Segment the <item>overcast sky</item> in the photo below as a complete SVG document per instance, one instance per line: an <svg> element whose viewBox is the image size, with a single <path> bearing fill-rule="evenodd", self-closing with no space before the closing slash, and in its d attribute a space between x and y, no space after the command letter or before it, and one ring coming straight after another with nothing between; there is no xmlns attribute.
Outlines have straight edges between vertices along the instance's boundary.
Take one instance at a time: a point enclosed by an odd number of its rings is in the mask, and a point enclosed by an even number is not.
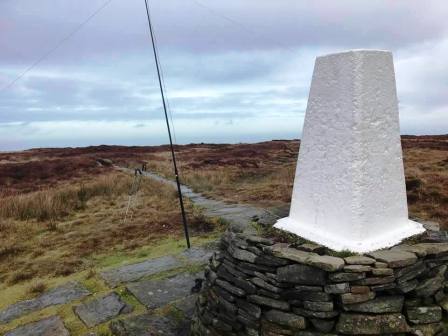
<svg viewBox="0 0 448 336"><path fill-rule="evenodd" d="M382 0L337 0L151 0L150 4L169 102L172 112L177 142L252 142L270 139L300 138L315 56L355 48L389 49L394 55L400 108L401 130L403 134L433 134L448 133L448 7L446 0ZM0 151L35 147L80 146L102 144L119 144L136 145L168 143L145 15L144 0L114 0L80 30L12 86L1 90L54 47L107 0L0 0Z"/></svg>

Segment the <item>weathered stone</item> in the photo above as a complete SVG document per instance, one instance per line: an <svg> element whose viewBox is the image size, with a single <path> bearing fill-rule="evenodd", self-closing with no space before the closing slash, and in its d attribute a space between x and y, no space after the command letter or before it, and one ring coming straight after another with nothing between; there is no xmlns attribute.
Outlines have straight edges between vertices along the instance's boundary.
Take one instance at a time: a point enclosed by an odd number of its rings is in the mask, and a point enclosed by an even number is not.
<svg viewBox="0 0 448 336"><path fill-rule="evenodd" d="M217 296L221 296L225 299L230 302L234 302L235 300L235 296L234 296L230 293L224 289L218 286L214 286L211 290L215 292Z"/></svg>
<svg viewBox="0 0 448 336"><path fill-rule="evenodd" d="M414 279L412 280L398 283L398 285L396 285L397 288L400 292L405 294L410 292L414 290L418 285L418 280Z"/></svg>
<svg viewBox="0 0 448 336"><path fill-rule="evenodd" d="M266 255L261 255L263 256L259 256L255 259L255 263L258 264L269 266L282 266L286 265L290 263L288 260L280 258L274 256Z"/></svg>
<svg viewBox="0 0 448 336"><path fill-rule="evenodd" d="M0 312L0 323L7 323L22 316L45 308L51 306L63 304L85 297L91 293L77 282L70 282L50 290L34 299L22 301L14 304L1 311Z"/></svg>
<svg viewBox="0 0 448 336"><path fill-rule="evenodd" d="M261 237L253 235L244 235L239 237L251 243L261 244L263 245L270 246L274 244L274 242L272 239L266 238Z"/></svg>
<svg viewBox="0 0 448 336"><path fill-rule="evenodd" d="M257 255L251 252L238 248L232 246L231 248L229 247L228 251L233 258L250 263L254 263L257 257Z"/></svg>
<svg viewBox="0 0 448 336"><path fill-rule="evenodd" d="M75 307L74 311L78 316L88 327L92 327L107 321L121 314L129 313L132 311L132 307L127 304L114 292L99 298L97 298L88 302Z"/></svg>
<svg viewBox="0 0 448 336"><path fill-rule="evenodd" d="M189 295L191 289L195 283L195 279L199 278L202 274L200 273L194 274L186 273L182 273L173 277L160 280L145 280L127 285L127 289L143 304L149 308L157 308L166 305L166 304L185 297ZM218 279L215 282L222 281Z"/></svg>
<svg viewBox="0 0 448 336"><path fill-rule="evenodd" d="M387 276L394 275L393 269L389 268L373 268L371 271L372 275L377 276Z"/></svg>
<svg viewBox="0 0 448 336"><path fill-rule="evenodd" d="M323 287L319 286L315 286L301 285L296 285L295 287L294 285L294 290L298 292L321 292L323 291Z"/></svg>
<svg viewBox="0 0 448 336"><path fill-rule="evenodd" d="M437 306L431 306L427 307L408 307L406 310L408 320L414 324L422 324L433 323L441 321L442 317L442 311L441 307Z"/></svg>
<svg viewBox="0 0 448 336"><path fill-rule="evenodd" d="M361 294L356 294L350 293L342 294L341 296L341 300L344 305L354 304L355 303L359 303L371 300L375 298L375 293L373 292L367 292L369 293Z"/></svg>
<svg viewBox="0 0 448 336"><path fill-rule="evenodd" d="M379 261L375 262L374 267L379 268L387 268L388 266L388 264L383 262L377 262Z"/></svg>
<svg viewBox="0 0 448 336"><path fill-rule="evenodd" d="M310 320L315 329L322 333L327 333L331 331L334 328L335 322L334 320L330 320L320 319L311 318Z"/></svg>
<svg viewBox="0 0 448 336"><path fill-rule="evenodd" d="M278 268L277 271L278 280L282 282L286 282L298 284L309 285L325 285L326 273L325 271L310 266L298 264L290 265Z"/></svg>
<svg viewBox="0 0 448 336"><path fill-rule="evenodd" d="M283 244L276 244L268 248L270 251L274 256L294 261L302 264L306 264L306 260L307 260L310 254L309 252L301 251L294 248L292 248L288 247Z"/></svg>
<svg viewBox="0 0 448 336"><path fill-rule="evenodd" d="M247 293L245 291L239 288L232 285L228 282L220 279L216 279L216 284L225 290L229 292L234 295L239 296L243 296Z"/></svg>
<svg viewBox="0 0 448 336"><path fill-rule="evenodd" d="M249 295L247 298L249 302L259 305L268 307L281 310L285 310L285 311L289 310L289 303L282 301L269 298L257 295Z"/></svg>
<svg viewBox="0 0 448 336"><path fill-rule="evenodd" d="M351 285L350 290L353 294L365 294L371 291L369 286L352 286Z"/></svg>
<svg viewBox="0 0 448 336"><path fill-rule="evenodd" d="M339 272L335 273L329 274L329 277L330 281L335 282L350 282L363 279L366 277L366 273L352 273Z"/></svg>
<svg viewBox="0 0 448 336"><path fill-rule="evenodd" d="M324 302L328 302L332 301L332 297L328 294L323 292L315 292L313 291L309 292L303 291L304 292L299 292L295 295L293 296L289 296L290 299L295 298L299 299L303 301Z"/></svg>
<svg viewBox="0 0 448 336"><path fill-rule="evenodd" d="M336 330L340 333L350 335L375 335L384 334L405 333L409 331L409 326L407 325L405 317L401 314L396 313L392 314L376 315L366 315L356 314L342 313L336 326Z"/></svg>
<svg viewBox="0 0 448 336"><path fill-rule="evenodd" d="M220 267L217 273L221 280L224 279L231 283L237 287L243 290L248 294L252 294L256 292L256 288L253 284L248 281L245 280L245 278L235 277L224 268L226 267Z"/></svg>
<svg viewBox="0 0 448 336"><path fill-rule="evenodd" d="M240 262L237 267L241 272L252 275L253 276L255 272L263 272L272 273L276 272L276 267L258 264L254 264L245 262Z"/></svg>
<svg viewBox="0 0 448 336"><path fill-rule="evenodd" d="M408 281L424 273L427 269L425 265L422 261L419 261L412 265L403 268L397 269L395 269L394 274L397 279L398 282L403 282Z"/></svg>
<svg viewBox="0 0 448 336"><path fill-rule="evenodd" d="M280 311L276 310L270 310L264 313L264 317L269 321L276 324L286 327L292 330L301 330L306 328L306 322L304 317L293 314Z"/></svg>
<svg viewBox="0 0 448 336"><path fill-rule="evenodd" d="M163 257L147 260L143 262L119 267L101 272L101 276L109 286L114 287L118 286L119 284L138 280L144 277L181 267L182 265L181 261L172 256L163 256Z"/></svg>
<svg viewBox="0 0 448 336"><path fill-rule="evenodd" d="M270 291L263 289L259 289L257 292L257 294L261 296L266 296L275 299L281 299L282 297L280 295Z"/></svg>
<svg viewBox="0 0 448 336"><path fill-rule="evenodd" d="M444 283L444 278L439 276L434 276L436 277L426 279L420 282L416 288L415 289L416 295L422 297L427 297L433 295L440 289L441 289Z"/></svg>
<svg viewBox="0 0 448 336"><path fill-rule="evenodd" d="M389 283L394 281L395 279L396 278L392 275L393 276L376 277L372 277L359 280L354 282L357 285L377 285Z"/></svg>
<svg viewBox="0 0 448 336"><path fill-rule="evenodd" d="M19 327L11 331L6 333L5 336L70 336L69 332L65 327L61 319L57 316L53 316L48 318Z"/></svg>
<svg viewBox="0 0 448 336"><path fill-rule="evenodd" d="M242 324L247 328L258 329L259 327L259 321L250 316L244 311L240 309L239 308L236 318L238 322Z"/></svg>
<svg viewBox="0 0 448 336"><path fill-rule="evenodd" d="M310 318L327 319L331 319L339 315L338 311L323 312L313 311L298 307L293 307L292 309L294 313L298 315L303 316Z"/></svg>
<svg viewBox="0 0 448 336"><path fill-rule="evenodd" d="M319 254L324 254L326 250L327 249L323 246L318 244L312 243L305 243L298 246L297 249L309 252L311 252Z"/></svg>
<svg viewBox="0 0 448 336"><path fill-rule="evenodd" d="M199 263L203 264L208 262L212 256L213 255L213 251L212 247L208 246L195 246L197 247L192 247L188 249L181 253L181 256L185 258L190 262L195 263Z"/></svg>
<svg viewBox="0 0 448 336"><path fill-rule="evenodd" d="M258 247L254 246L250 245L252 246L247 246L245 249L250 252L255 253L253 254L257 255L257 258L255 262L256 263L261 263L263 262L258 262L259 259L258 258L263 257L262 254L262 252Z"/></svg>
<svg viewBox="0 0 448 336"><path fill-rule="evenodd" d="M390 283L375 285L370 286L370 289L375 292L379 292L389 290L394 289L398 286L393 282L390 282Z"/></svg>
<svg viewBox="0 0 448 336"><path fill-rule="evenodd" d="M375 259L365 256L351 256L344 258L345 262L350 265L372 265L375 263Z"/></svg>
<svg viewBox="0 0 448 336"><path fill-rule="evenodd" d="M360 303L352 304L344 304L343 306L344 310L349 311L367 313L374 313L378 314L387 313L398 313L402 311L404 300L404 296L384 296L382 297L378 297L372 300Z"/></svg>
<svg viewBox="0 0 448 336"><path fill-rule="evenodd" d="M134 316L124 319L112 321L109 326L111 332L113 336L188 336L190 333L190 322L178 321L167 317L156 315L151 315L145 312L145 314Z"/></svg>
<svg viewBox="0 0 448 336"><path fill-rule="evenodd" d="M341 294L350 292L350 287L349 283L339 283L335 284L330 284L325 286L324 289L326 293L333 294Z"/></svg>
<svg viewBox="0 0 448 336"><path fill-rule="evenodd" d="M413 297L409 298L410 297L406 298L405 299L404 305L407 309L407 307L417 307L422 305L422 299L417 297Z"/></svg>
<svg viewBox="0 0 448 336"><path fill-rule="evenodd" d="M265 318L261 323L261 335L266 336L275 336L279 335L284 336L292 336L294 332L288 328L268 321Z"/></svg>
<svg viewBox="0 0 448 336"><path fill-rule="evenodd" d="M372 269L371 266L365 265L347 265L343 267L344 272L357 273L369 272Z"/></svg>
<svg viewBox="0 0 448 336"><path fill-rule="evenodd" d="M275 245L271 247L271 251L273 255L278 257L283 258L297 262L303 264L312 266L329 272L333 272L342 269L345 263L343 259L337 257L329 256L321 256L317 254L303 251L294 248L286 247L283 245Z"/></svg>
<svg viewBox="0 0 448 336"><path fill-rule="evenodd" d="M276 287L257 277L253 278L251 280L252 283L259 287L275 293L279 293L283 290L280 288Z"/></svg>
<svg viewBox="0 0 448 336"><path fill-rule="evenodd" d="M413 244L414 248L422 249L426 251L427 256L431 256L436 257L443 256L447 254L448 254L448 243L421 243L419 244L414 245Z"/></svg>
<svg viewBox="0 0 448 336"><path fill-rule="evenodd" d="M306 261L307 264L323 270L329 272L334 272L340 270L344 267L345 263L343 259L341 258L325 255L310 254L310 255Z"/></svg>
<svg viewBox="0 0 448 336"><path fill-rule="evenodd" d="M369 253L368 255L374 258L379 261L387 263L389 267L394 268L402 267L407 266L413 264L417 261L417 256L413 253L405 251L397 250L381 250Z"/></svg>
<svg viewBox="0 0 448 336"><path fill-rule="evenodd" d="M243 310L250 316L256 319L259 319L261 315L261 308L254 304L250 303L243 299L237 299L236 302L237 306L241 308Z"/></svg>
<svg viewBox="0 0 448 336"><path fill-rule="evenodd" d="M193 316L195 309L196 305L195 304L198 298L198 294L195 294L187 296L184 298L174 302L173 304L178 310L182 311L185 317L189 319Z"/></svg>
<svg viewBox="0 0 448 336"><path fill-rule="evenodd" d="M333 302L328 302L308 301L303 301L303 307L308 310L316 311L325 312L333 311L334 307Z"/></svg>
<svg viewBox="0 0 448 336"><path fill-rule="evenodd" d="M440 323L432 323L430 324L415 325L411 327L415 335L422 336L434 336L438 335L443 336L443 328Z"/></svg>
<svg viewBox="0 0 448 336"><path fill-rule="evenodd" d="M427 252L425 248L419 247L415 245L400 244L400 245L393 247L392 250L404 251L414 253L419 257L424 258L427 254Z"/></svg>

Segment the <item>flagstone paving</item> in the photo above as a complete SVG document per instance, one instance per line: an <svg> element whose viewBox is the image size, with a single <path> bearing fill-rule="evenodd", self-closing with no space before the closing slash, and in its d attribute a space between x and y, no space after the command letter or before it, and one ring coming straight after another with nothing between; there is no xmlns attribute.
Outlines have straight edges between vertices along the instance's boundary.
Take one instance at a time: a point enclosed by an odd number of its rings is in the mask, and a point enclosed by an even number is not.
<svg viewBox="0 0 448 336"><path fill-rule="evenodd" d="M5 336L70 336L69 332L68 332L59 316L53 316L33 323L27 324L11 331L5 334Z"/></svg>
<svg viewBox="0 0 448 336"><path fill-rule="evenodd" d="M124 301L117 292L111 292L100 297L90 299L84 298L92 294L78 282L70 282L50 290L37 298L16 303L0 311L0 325L7 323L50 306L68 304L77 300L76 306L72 308L78 318L89 328L106 323L114 336L155 336L159 335L170 336L189 335L189 319L192 315L197 295L191 291L198 283L194 280L203 278L202 272L192 274L184 271L173 276L161 279L159 275L169 271L173 271L195 265L194 270L198 266L206 264L213 252L214 246L196 246L175 256L169 255L133 264L120 266L102 271L100 275L111 290L119 286L125 286L129 295L133 295L140 303L146 307L147 311L138 315L131 314L134 307ZM247 228L249 222L253 220L268 223L274 222L276 216L260 208L227 203L210 199L182 185L184 196L190 198L195 204L203 209L206 216L224 218L235 230ZM39 321L27 324L7 332L5 336L70 336L60 316L50 316ZM179 314L161 316L159 309L169 306L185 317L179 320ZM149 172L143 172L146 176L176 187L174 182ZM93 330L85 336L97 335ZM84 302L79 303L83 298Z"/></svg>
<svg viewBox="0 0 448 336"><path fill-rule="evenodd" d="M202 272L196 274L182 273L170 278L158 280L147 280L128 284L127 288L142 304L151 309L159 308L169 303L186 297L191 293L191 289L194 285L197 278L202 278Z"/></svg>
<svg viewBox="0 0 448 336"><path fill-rule="evenodd" d="M190 327L188 322L184 321L179 321L173 318L172 318L145 313L141 315L132 317L126 319L110 322L110 330L114 336L180 336L185 336L189 335Z"/></svg>
<svg viewBox="0 0 448 336"><path fill-rule="evenodd" d="M117 293L113 292L102 297L87 302L75 307L75 312L78 316L88 327L92 327L98 325L107 321L121 314L126 314L132 312L133 307L125 303L120 297Z"/></svg>
<svg viewBox="0 0 448 336"><path fill-rule="evenodd" d="M2 311L0 311L0 323L7 323L24 315L55 305L65 304L75 300L80 299L91 294L91 293L77 282L70 282L51 290L34 299L19 302L8 307Z"/></svg>
<svg viewBox="0 0 448 336"><path fill-rule="evenodd" d="M101 276L109 286L114 287L118 286L119 284L138 280L142 278L166 271L181 267L183 265L182 261L172 256L164 256L162 257L153 259L135 264L127 265L101 272Z"/></svg>

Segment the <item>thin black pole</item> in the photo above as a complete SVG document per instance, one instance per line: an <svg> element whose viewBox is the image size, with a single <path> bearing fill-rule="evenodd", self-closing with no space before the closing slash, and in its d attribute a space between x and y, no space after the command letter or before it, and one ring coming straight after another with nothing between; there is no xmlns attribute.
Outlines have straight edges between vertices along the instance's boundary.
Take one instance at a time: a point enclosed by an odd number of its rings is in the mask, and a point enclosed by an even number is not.
<svg viewBox="0 0 448 336"><path fill-rule="evenodd" d="M169 123L166 102L162 82L158 56L156 48L154 34L152 25L150 17L149 9L148 0L145 0L146 11L147 15L148 23L154 56L157 72L158 79L163 105L168 132L173 163L179 199L181 210L182 217L187 247L190 248L190 243L188 227L186 217L181 188L174 149L172 140L171 131Z"/></svg>

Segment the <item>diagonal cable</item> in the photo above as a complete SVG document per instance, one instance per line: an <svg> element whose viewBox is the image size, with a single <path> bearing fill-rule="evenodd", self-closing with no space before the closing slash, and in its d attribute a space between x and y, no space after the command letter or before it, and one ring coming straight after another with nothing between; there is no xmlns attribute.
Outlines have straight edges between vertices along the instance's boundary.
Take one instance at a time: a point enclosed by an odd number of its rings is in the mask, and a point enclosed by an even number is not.
<svg viewBox="0 0 448 336"><path fill-rule="evenodd" d="M84 27L88 23L105 8L114 0L108 0L104 3L83 21L78 25L70 32L60 40L56 44L56 45L46 52L29 66L13 80L9 83L0 89L0 93L7 90L13 86L17 82L53 53L57 50L66 42L70 39Z"/></svg>

